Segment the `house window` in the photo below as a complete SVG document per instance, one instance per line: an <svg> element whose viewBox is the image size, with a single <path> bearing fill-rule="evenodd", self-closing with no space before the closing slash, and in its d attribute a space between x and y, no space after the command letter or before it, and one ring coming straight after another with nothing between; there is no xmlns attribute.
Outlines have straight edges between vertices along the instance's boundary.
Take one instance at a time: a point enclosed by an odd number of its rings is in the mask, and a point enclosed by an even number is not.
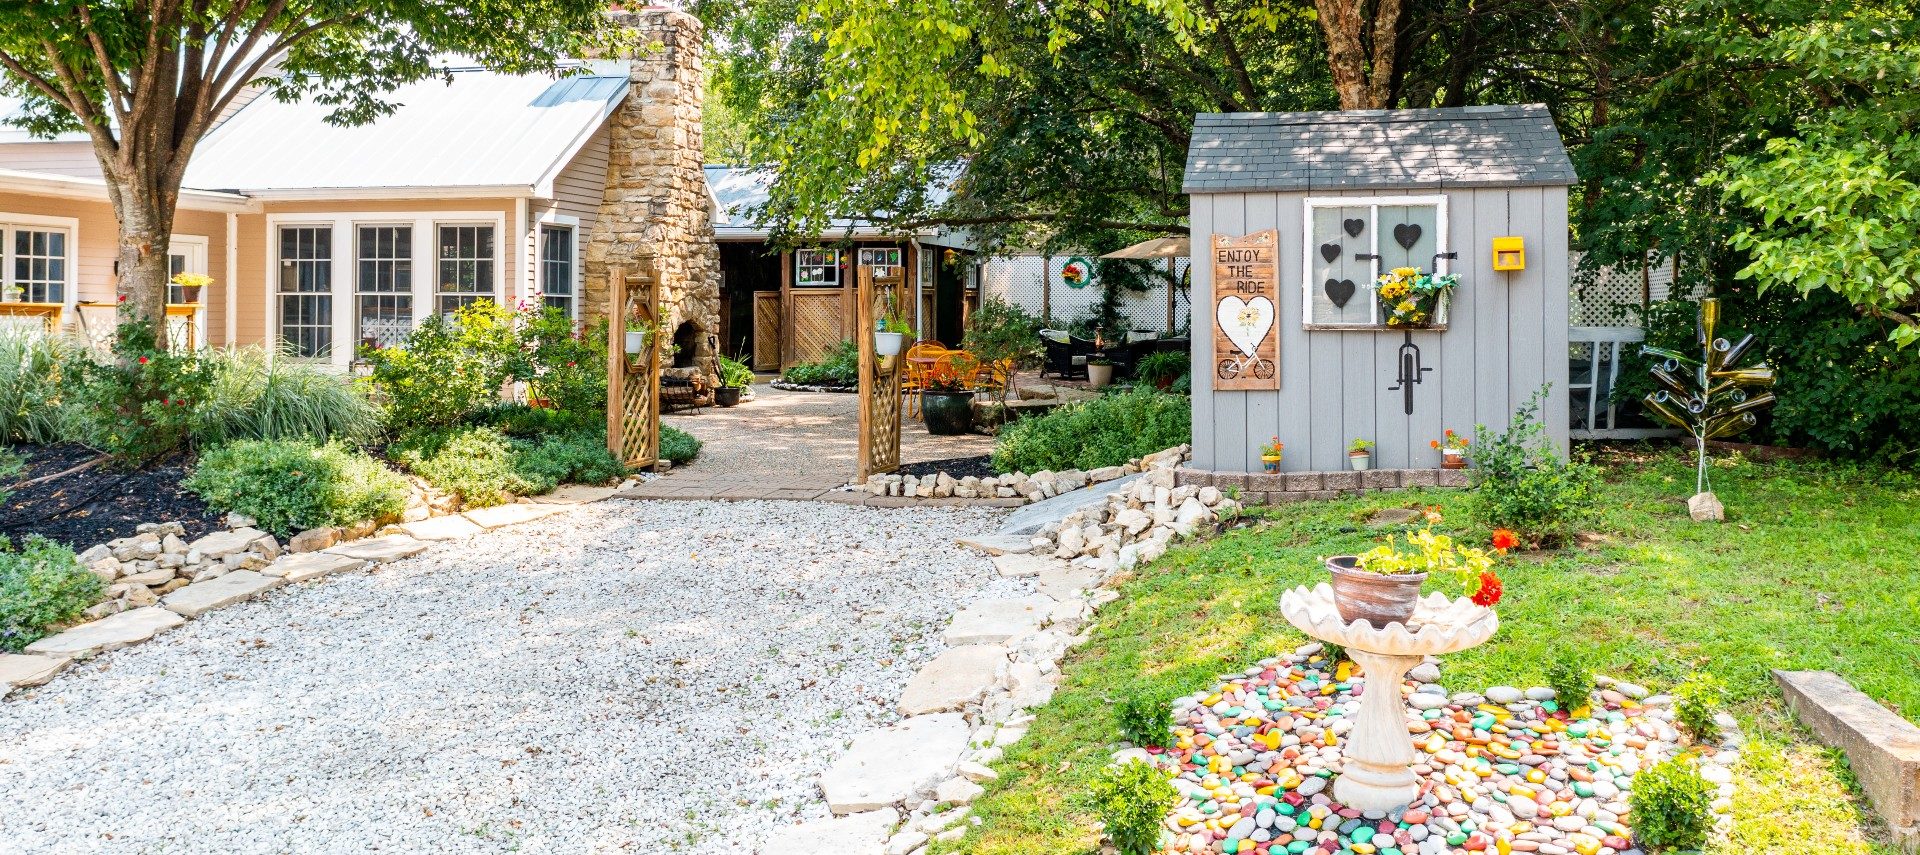
<svg viewBox="0 0 1920 855"><path fill-rule="evenodd" d="M796 250L795 257L795 284L799 287L838 287L840 283L840 251L831 249Z"/></svg>
<svg viewBox="0 0 1920 855"><path fill-rule="evenodd" d="M436 311L442 314L449 314L461 308L493 297L496 292L494 227L486 225L439 225L438 230L438 285Z"/></svg>
<svg viewBox="0 0 1920 855"><path fill-rule="evenodd" d="M574 302L574 229L566 226L542 225L540 233L540 289L544 296L545 305L563 310L570 317L576 317Z"/></svg>
<svg viewBox="0 0 1920 855"><path fill-rule="evenodd" d="M1380 274L1399 267L1413 267L1427 273L1445 272L1445 261L1437 256L1445 250L1445 199L1437 196L1402 198L1317 198L1306 200L1306 269L1304 289L1305 324L1321 326L1374 326L1383 323L1373 288Z"/></svg>
<svg viewBox="0 0 1920 855"><path fill-rule="evenodd" d="M7 302L60 303L64 301L67 272L67 231L60 229L5 227L7 257L5 297Z"/></svg>
<svg viewBox="0 0 1920 855"><path fill-rule="evenodd" d="M283 345L291 355L298 358L321 359L330 357L332 350L332 228L327 226L284 226L279 229L280 261L277 295L280 337Z"/></svg>
<svg viewBox="0 0 1920 855"><path fill-rule="evenodd" d="M356 228L356 328L358 341L363 345L386 347L401 344L413 326L412 267L413 227L397 225L363 225Z"/></svg>
<svg viewBox="0 0 1920 855"><path fill-rule="evenodd" d="M862 248L858 252L860 266L871 267L873 278L880 279L896 277L901 274L902 260L902 251L896 247L887 248Z"/></svg>

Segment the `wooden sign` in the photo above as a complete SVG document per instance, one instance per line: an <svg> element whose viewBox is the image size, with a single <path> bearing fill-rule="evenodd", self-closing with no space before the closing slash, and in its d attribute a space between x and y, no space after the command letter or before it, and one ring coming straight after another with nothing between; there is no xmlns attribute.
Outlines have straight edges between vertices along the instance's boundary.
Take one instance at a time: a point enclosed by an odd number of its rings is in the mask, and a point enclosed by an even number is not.
<svg viewBox="0 0 1920 855"><path fill-rule="evenodd" d="M1214 389L1219 390L1270 390L1278 388L1278 283L1277 230L1269 229L1238 237L1217 234L1212 237L1214 316Z"/></svg>

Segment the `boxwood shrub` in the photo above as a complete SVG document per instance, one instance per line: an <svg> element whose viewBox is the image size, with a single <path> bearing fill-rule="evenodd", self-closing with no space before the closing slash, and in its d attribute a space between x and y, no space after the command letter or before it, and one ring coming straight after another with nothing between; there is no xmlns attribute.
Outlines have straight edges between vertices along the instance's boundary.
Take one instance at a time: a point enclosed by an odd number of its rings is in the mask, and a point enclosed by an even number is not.
<svg viewBox="0 0 1920 855"><path fill-rule="evenodd" d="M19 550L15 550L10 541L0 538L0 651L16 652L48 634L49 627L79 618L84 609L101 599L105 585L100 578L80 565L71 549L36 535L29 535Z"/></svg>
<svg viewBox="0 0 1920 855"><path fill-rule="evenodd" d="M318 444L305 440L244 440L219 447L203 455L186 485L214 508L253 516L261 528L282 536L305 529L348 525L367 519L379 520L396 517L404 510L409 491L404 479L370 456L338 442Z"/></svg>
<svg viewBox="0 0 1920 855"><path fill-rule="evenodd" d="M1091 469L1117 465L1191 440L1191 411L1188 397L1135 387L1085 402L1065 405L1044 415L1019 420L1003 428L992 456L993 467L1001 473Z"/></svg>

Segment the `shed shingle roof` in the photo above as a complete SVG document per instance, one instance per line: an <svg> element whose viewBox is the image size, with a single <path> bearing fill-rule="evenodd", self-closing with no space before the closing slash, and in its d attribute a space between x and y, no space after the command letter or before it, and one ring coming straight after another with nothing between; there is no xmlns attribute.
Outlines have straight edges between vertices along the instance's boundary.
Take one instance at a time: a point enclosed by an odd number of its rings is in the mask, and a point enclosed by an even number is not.
<svg viewBox="0 0 1920 855"><path fill-rule="evenodd" d="M1549 112L1541 105L1503 105L1454 108L1277 113L1200 114L1196 117L1185 172L1185 193L1367 189L1421 189L1572 184L1578 180Z"/></svg>

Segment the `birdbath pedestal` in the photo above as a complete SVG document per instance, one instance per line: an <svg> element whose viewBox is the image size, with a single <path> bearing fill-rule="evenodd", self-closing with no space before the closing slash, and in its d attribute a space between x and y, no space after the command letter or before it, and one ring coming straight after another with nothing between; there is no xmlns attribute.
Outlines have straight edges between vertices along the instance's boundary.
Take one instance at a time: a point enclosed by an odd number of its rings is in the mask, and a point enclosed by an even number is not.
<svg viewBox="0 0 1920 855"><path fill-rule="evenodd" d="M1395 622L1379 629L1365 621L1343 622L1335 605L1331 586L1322 584L1312 589L1301 587L1283 593L1280 610L1292 625L1314 638L1342 646L1365 673L1366 684L1355 726L1347 739L1343 769L1333 785L1334 800L1361 811L1388 811L1408 805L1419 795L1420 781L1411 768L1415 758L1413 741L1407 728L1400 685L1407 672L1430 656L1461 651L1484 643L1498 628L1498 616L1492 611L1465 598L1451 599L1435 592L1420 600L1409 626Z"/></svg>

